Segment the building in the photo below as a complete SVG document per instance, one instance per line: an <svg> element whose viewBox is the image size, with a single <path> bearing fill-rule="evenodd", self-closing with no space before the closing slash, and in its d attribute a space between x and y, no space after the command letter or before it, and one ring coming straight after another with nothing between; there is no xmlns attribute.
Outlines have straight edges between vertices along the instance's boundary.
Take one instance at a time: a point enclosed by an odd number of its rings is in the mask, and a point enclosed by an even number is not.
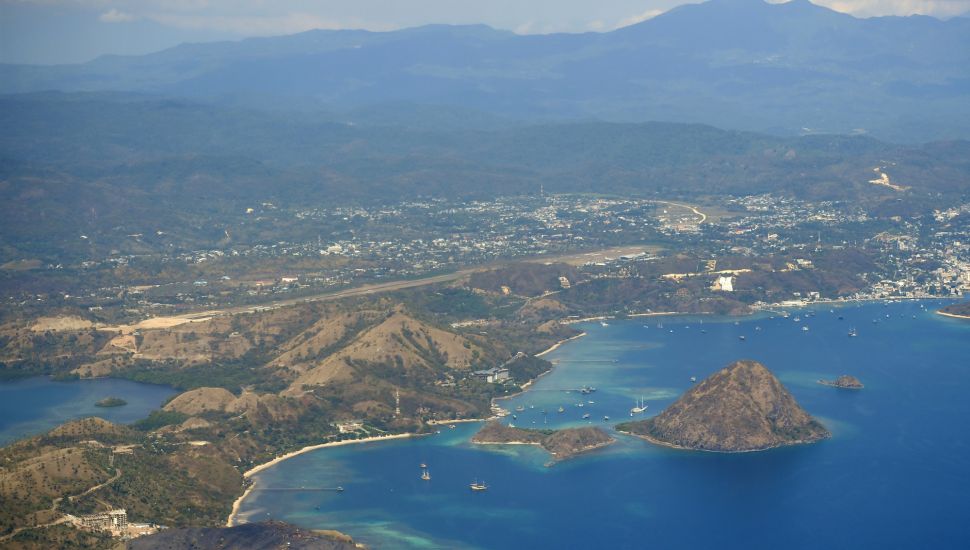
<svg viewBox="0 0 970 550"><path fill-rule="evenodd" d="M711 288L716 291L733 292L733 281L734 277L730 276L719 276L713 284Z"/></svg>
<svg viewBox="0 0 970 550"><path fill-rule="evenodd" d="M496 383L501 382L510 378L509 369L502 367L495 367L485 370L475 371L473 375L482 379L488 383Z"/></svg>
<svg viewBox="0 0 970 550"><path fill-rule="evenodd" d="M105 512L79 516L68 516L71 523L77 528L90 531L101 532L109 532L115 536L123 536L128 534L128 526L126 509L116 509Z"/></svg>
<svg viewBox="0 0 970 550"><path fill-rule="evenodd" d="M335 422L334 425L340 433L351 433L363 430L363 422L359 420L347 420L349 421Z"/></svg>

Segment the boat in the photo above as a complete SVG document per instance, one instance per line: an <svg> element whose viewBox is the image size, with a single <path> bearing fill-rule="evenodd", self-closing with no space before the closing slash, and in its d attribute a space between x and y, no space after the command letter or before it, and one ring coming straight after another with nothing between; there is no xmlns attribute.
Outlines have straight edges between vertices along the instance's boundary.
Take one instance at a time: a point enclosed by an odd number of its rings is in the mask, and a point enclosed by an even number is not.
<svg viewBox="0 0 970 550"><path fill-rule="evenodd" d="M589 419L591 415L588 413L587 413L582 416L582 419Z"/></svg>
<svg viewBox="0 0 970 550"><path fill-rule="evenodd" d="M483 482L473 481L469 486L472 491L484 491L488 489L487 485Z"/></svg>
<svg viewBox="0 0 970 550"><path fill-rule="evenodd" d="M565 411L564 407L562 406L561 405L558 409L559 414L560 413L564 413Z"/></svg>
<svg viewBox="0 0 970 550"><path fill-rule="evenodd" d="M800 317L796 316L797 317L794 317L793 321L796 322L796 323L801 321Z"/></svg>
<svg viewBox="0 0 970 550"><path fill-rule="evenodd" d="M801 330L804 331L809 331L809 327L807 326L802 326Z"/></svg>
<svg viewBox="0 0 970 550"><path fill-rule="evenodd" d="M427 481L431 479L430 473L427 469L424 469L421 475L421 479Z"/></svg>
<svg viewBox="0 0 970 550"><path fill-rule="evenodd" d="M424 469L427 468L427 467L426 463L421 463L420 466L420 468Z"/></svg>
<svg viewBox="0 0 970 550"><path fill-rule="evenodd" d="M602 327L607 327L610 325L607 322L603 321L600 322L600 323Z"/></svg>
<svg viewBox="0 0 970 550"><path fill-rule="evenodd" d="M690 380L692 383L696 382L697 379L696 376L692 376L691 375Z"/></svg>
<svg viewBox="0 0 970 550"><path fill-rule="evenodd" d="M747 338L743 335L742 335L738 337L740 341L745 341L746 339Z"/></svg>
<svg viewBox="0 0 970 550"><path fill-rule="evenodd" d="M609 416L605 416L603 417L604 421L609 421L610 419L610 417Z"/></svg>
<svg viewBox="0 0 970 550"><path fill-rule="evenodd" d="M455 429L457 427L453 424L452 424L448 426L450 430L451 429Z"/></svg>
<svg viewBox="0 0 970 550"><path fill-rule="evenodd" d="M639 401L635 405L629 412L631 417L637 414L644 412L648 408L643 402L642 395Z"/></svg>
<svg viewBox="0 0 970 550"><path fill-rule="evenodd" d="M853 328L849 330L848 335L850 337L855 337L857 336L857 332L855 328Z"/></svg>
<svg viewBox="0 0 970 550"><path fill-rule="evenodd" d="M516 412L523 412L525 409L525 407L520 405L521 406L517 406L515 409Z"/></svg>
<svg viewBox="0 0 970 550"><path fill-rule="evenodd" d="M344 492L344 488L341 486L339 486L335 488L336 493L337 492Z"/></svg>

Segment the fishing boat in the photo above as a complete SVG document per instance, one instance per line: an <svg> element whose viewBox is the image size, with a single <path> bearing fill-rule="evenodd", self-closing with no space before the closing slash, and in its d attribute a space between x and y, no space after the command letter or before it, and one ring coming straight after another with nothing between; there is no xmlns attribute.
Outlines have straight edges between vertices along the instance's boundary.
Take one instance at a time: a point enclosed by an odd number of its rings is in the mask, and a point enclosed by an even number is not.
<svg viewBox="0 0 970 550"><path fill-rule="evenodd" d="M469 486L472 491L486 491L488 487L483 480L483 482L473 481Z"/></svg>

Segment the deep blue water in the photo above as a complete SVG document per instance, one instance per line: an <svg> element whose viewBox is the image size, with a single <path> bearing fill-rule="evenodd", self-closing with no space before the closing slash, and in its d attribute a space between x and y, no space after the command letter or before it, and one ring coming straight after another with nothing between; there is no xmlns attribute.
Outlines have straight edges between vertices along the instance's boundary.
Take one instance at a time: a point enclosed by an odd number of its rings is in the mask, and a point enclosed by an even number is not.
<svg viewBox="0 0 970 550"><path fill-rule="evenodd" d="M546 453L532 447L476 447L467 442L478 426L470 423L426 438L333 448L299 456L257 475L257 488L344 486L344 493L255 491L242 507L245 519L280 518L306 527L339 529L376 548L970 548L970 323L931 314L937 303L907 303L827 309L792 311L794 319L670 317L585 325L588 335L549 355L559 366L526 393L507 402L507 408L526 407L515 422L522 427L543 425L543 407L550 426L576 425L585 411L600 425L629 419L629 409L641 394L649 404L647 415L656 414L690 386L690 375L700 379L741 357L760 360L782 380L802 406L832 430L834 438L814 445L743 454L716 454L665 449L623 435L615 446L548 468ZM833 378L844 373L856 375L867 387L857 392L818 385L818 378ZM590 397L561 391L586 384L599 388ZM471 493L467 484L477 478L490 484L487 493ZM428 463L433 480L419 480L419 463ZM846 336L854 326L859 337Z"/></svg>
<svg viewBox="0 0 970 550"><path fill-rule="evenodd" d="M176 391L169 387L108 378L60 382L54 381L47 377L34 377L0 384L0 446L20 438L45 432L68 420L92 416L97 416L116 423L130 423L146 417L153 410L159 407ZM105 408L94 406L97 401L110 396L119 397L128 402L126 406Z"/></svg>

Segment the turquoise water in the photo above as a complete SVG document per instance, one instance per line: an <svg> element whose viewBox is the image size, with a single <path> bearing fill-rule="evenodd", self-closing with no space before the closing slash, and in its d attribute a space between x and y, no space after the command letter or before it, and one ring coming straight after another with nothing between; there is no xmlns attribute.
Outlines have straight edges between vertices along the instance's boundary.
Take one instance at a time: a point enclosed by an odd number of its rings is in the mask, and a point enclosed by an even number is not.
<svg viewBox="0 0 970 550"><path fill-rule="evenodd" d="M109 378L59 382L46 377L34 377L0 384L0 446L20 438L45 432L68 420L92 416L97 416L116 423L130 423L146 417L153 410L160 406L177 391L169 387ZM94 406L97 401L110 396L123 398L128 404L124 406L105 408Z"/></svg>
<svg viewBox="0 0 970 550"><path fill-rule="evenodd" d="M345 487L345 493L257 490L242 504L243 519L280 518L306 527L339 529L376 548L968 548L970 540L970 323L940 317L912 303L792 311L803 320L761 317L738 320L695 317L670 317L585 325L588 335L549 355L559 366L524 394L506 402L506 408L525 407L514 422L521 427L581 425L586 411L594 424L606 426L629 418L629 410L641 394L650 407L645 415L654 415L691 386L690 376L701 379L739 357L760 360L782 380L802 406L828 426L834 437L819 444L743 454L717 454L671 450L621 435L615 446L547 468L548 455L533 447L478 447L467 442L478 426L465 424L426 438L327 449L299 456L257 475L257 488ZM818 378L833 378L844 373L856 375L867 387L858 392L817 385ZM483 478L490 486L487 492L471 493L468 482ZM588 384L599 389L590 396L564 391ZM428 463L433 480L421 481L419 463ZM848 338L849 328L857 328L858 338Z"/></svg>

